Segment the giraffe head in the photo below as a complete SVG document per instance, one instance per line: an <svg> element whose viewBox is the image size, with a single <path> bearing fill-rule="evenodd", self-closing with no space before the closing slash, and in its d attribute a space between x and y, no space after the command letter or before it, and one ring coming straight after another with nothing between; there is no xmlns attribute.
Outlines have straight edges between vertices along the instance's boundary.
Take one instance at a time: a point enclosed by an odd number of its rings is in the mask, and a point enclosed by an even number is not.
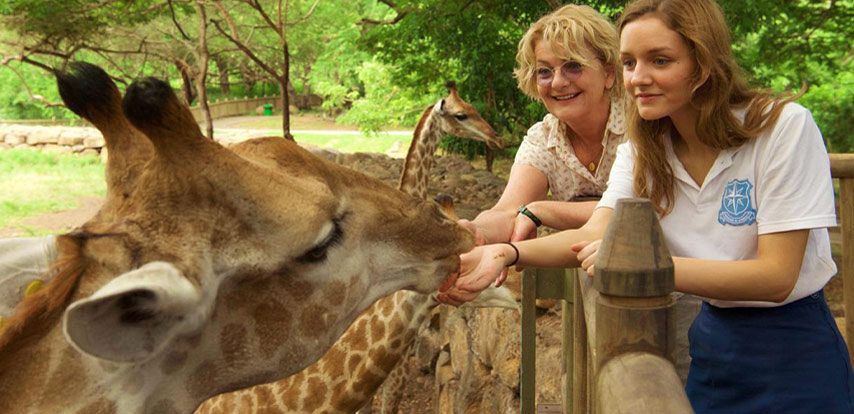
<svg viewBox="0 0 854 414"><path fill-rule="evenodd" d="M106 200L113 214L97 216L74 232L61 237L59 274L37 298L21 304L27 311L14 316L0 338L0 372L37 348L58 349L72 347L80 352L81 380L112 403L187 410L213 394L290 375L315 361L357 316L375 300L401 288L430 293L458 266L459 254L473 247L470 234L445 217L434 203L417 200L364 175L323 160L279 137L248 141L229 150L203 137L191 114L166 83L149 77L129 85L119 112L97 100L76 99L84 95L62 95L70 107L87 107L81 113L97 113L104 123L116 124L125 119L152 145L148 161L127 166L138 169L131 185L121 184L127 195ZM80 86L110 90L111 81L80 82ZM45 343L60 337L49 333L61 330L68 343Z"/></svg>
<svg viewBox="0 0 854 414"><path fill-rule="evenodd" d="M441 128L445 133L485 143L489 148L500 149L504 144L489 124L485 121L474 107L459 96L455 82L449 80L446 84L449 94L438 102L433 108L434 117L441 122Z"/></svg>

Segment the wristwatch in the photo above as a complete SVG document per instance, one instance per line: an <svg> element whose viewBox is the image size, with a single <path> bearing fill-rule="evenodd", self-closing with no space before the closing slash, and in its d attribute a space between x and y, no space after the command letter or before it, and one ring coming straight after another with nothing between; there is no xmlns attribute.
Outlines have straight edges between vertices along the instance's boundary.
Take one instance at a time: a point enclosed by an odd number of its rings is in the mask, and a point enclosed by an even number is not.
<svg viewBox="0 0 854 414"><path fill-rule="evenodd" d="M522 214L526 216L531 220L532 220L536 227L538 228L542 225L542 221L532 212L524 205L522 205L517 210L519 214Z"/></svg>

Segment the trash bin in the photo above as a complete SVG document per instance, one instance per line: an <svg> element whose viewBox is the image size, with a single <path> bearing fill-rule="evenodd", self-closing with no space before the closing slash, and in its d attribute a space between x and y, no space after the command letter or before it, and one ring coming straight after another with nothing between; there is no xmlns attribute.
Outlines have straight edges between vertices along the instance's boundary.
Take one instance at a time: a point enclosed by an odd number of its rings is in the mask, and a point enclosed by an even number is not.
<svg viewBox="0 0 854 414"><path fill-rule="evenodd" d="M273 105L271 104L264 104L263 107L263 115L268 116L272 116L273 114Z"/></svg>

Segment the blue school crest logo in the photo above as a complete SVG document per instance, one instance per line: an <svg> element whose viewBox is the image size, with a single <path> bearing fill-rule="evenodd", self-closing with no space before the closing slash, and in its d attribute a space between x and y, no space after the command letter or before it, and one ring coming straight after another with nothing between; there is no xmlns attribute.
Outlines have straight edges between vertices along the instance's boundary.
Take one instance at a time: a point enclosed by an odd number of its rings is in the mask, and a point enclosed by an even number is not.
<svg viewBox="0 0 854 414"><path fill-rule="evenodd" d="M723 193L721 207L719 211L718 220L720 224L738 226L755 224L756 218L756 210L752 207L751 194L753 186L748 180L733 180L727 183Z"/></svg>

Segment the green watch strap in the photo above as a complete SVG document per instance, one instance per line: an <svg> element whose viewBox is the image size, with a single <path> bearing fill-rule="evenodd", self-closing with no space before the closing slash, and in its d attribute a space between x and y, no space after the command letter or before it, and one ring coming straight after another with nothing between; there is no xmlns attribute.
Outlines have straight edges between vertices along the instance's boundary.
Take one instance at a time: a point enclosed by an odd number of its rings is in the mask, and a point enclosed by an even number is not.
<svg viewBox="0 0 854 414"><path fill-rule="evenodd" d="M532 212L524 205L523 205L518 208L517 212L526 216L533 221L533 222L537 228L541 226L542 225L542 221Z"/></svg>

